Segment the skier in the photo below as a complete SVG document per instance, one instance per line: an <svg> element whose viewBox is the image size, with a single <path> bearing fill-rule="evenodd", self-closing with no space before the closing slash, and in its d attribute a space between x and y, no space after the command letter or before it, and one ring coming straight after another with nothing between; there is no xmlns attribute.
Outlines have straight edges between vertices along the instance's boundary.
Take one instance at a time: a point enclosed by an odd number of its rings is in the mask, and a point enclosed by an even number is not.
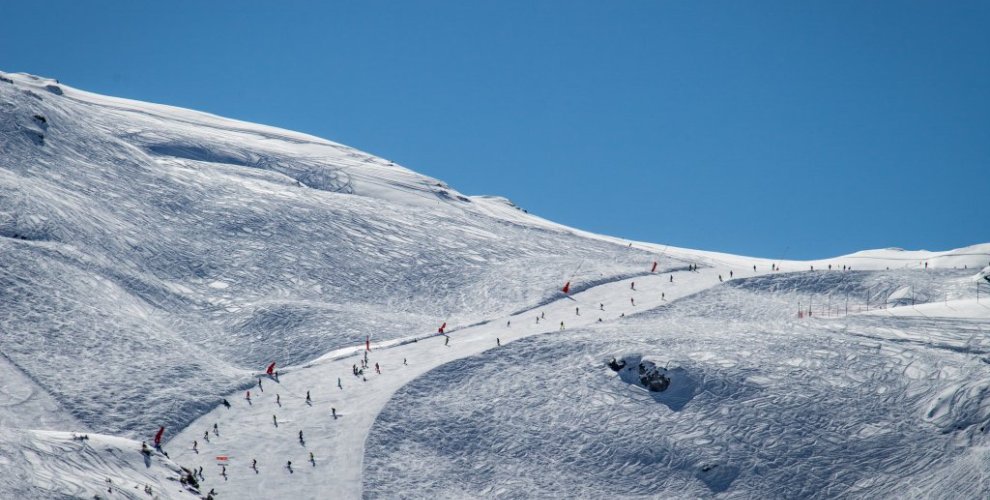
<svg viewBox="0 0 990 500"><path fill-rule="evenodd" d="M449 336L445 336L445 346L449 346Z"/></svg>
<svg viewBox="0 0 990 500"><path fill-rule="evenodd" d="M575 310L577 316L579 316L580 315L579 308L580 307L576 307Z"/></svg>
<svg viewBox="0 0 990 500"><path fill-rule="evenodd" d="M631 290L635 290L635 282L631 282Z"/></svg>
<svg viewBox="0 0 990 500"><path fill-rule="evenodd" d="M257 461L256 459L252 459L252 463L251 468L256 471L257 474L258 472L257 465Z"/></svg>
<svg viewBox="0 0 990 500"><path fill-rule="evenodd" d="M406 358L403 358L403 365L407 365L407 361Z"/></svg>
<svg viewBox="0 0 990 500"><path fill-rule="evenodd" d="M204 438L203 436L204 441L209 442L209 431L204 431Z"/></svg>
<svg viewBox="0 0 990 500"><path fill-rule="evenodd" d="M195 440L194 439L192 450L198 454L198 442Z"/></svg>
<svg viewBox="0 0 990 500"><path fill-rule="evenodd" d="M508 322L507 320L507 325L505 326L510 327L511 325L511 320L509 320Z"/></svg>
<svg viewBox="0 0 990 500"><path fill-rule="evenodd" d="M314 467L315 467L315 458L313 452L309 452L309 460Z"/></svg>
<svg viewBox="0 0 990 500"><path fill-rule="evenodd" d="M216 423L214 423L213 426L213 430L216 435L219 436L218 428L218 424Z"/></svg>
<svg viewBox="0 0 990 500"><path fill-rule="evenodd" d="M246 398L250 403L251 398L250 396L250 392L249 389L246 393Z"/></svg>
<svg viewBox="0 0 990 500"><path fill-rule="evenodd" d="M496 340L497 346L500 347L500 340L497 336Z"/></svg>
<svg viewBox="0 0 990 500"><path fill-rule="evenodd" d="M342 378L338 377L338 388L341 389L342 389L342 384L341 379Z"/></svg>
<svg viewBox="0 0 990 500"><path fill-rule="evenodd" d="M381 372L380 368L379 363L376 362L375 365L375 369L378 374L381 374Z"/></svg>
<svg viewBox="0 0 990 500"><path fill-rule="evenodd" d="M665 300L665 294L663 291L661 295L662 300Z"/></svg>
<svg viewBox="0 0 990 500"><path fill-rule="evenodd" d="M545 312L541 312L541 319L545 319Z"/></svg>
<svg viewBox="0 0 990 500"><path fill-rule="evenodd" d="M290 459L288 462L287 460L287 468L291 474L292 472L293 474L292 464Z"/></svg>
<svg viewBox="0 0 990 500"><path fill-rule="evenodd" d="M536 324L538 325L540 321L540 317L538 315L536 318Z"/></svg>
<svg viewBox="0 0 990 500"><path fill-rule="evenodd" d="M273 414L273 423L275 427L278 427L277 418L277 416Z"/></svg>
<svg viewBox="0 0 990 500"><path fill-rule="evenodd" d="M565 328L564 323L562 320L560 323L560 330L564 330Z"/></svg>
<svg viewBox="0 0 990 500"><path fill-rule="evenodd" d="M232 408L231 407L231 404L225 399L222 399L222 404L228 409Z"/></svg>
<svg viewBox="0 0 990 500"><path fill-rule="evenodd" d="M604 307L603 303L600 303L600 310L603 311L604 311Z"/></svg>
<svg viewBox="0 0 990 500"><path fill-rule="evenodd" d="M306 395L306 401L307 403L311 403L310 391L307 390ZM377 367L377 362L376 365Z"/></svg>
<svg viewBox="0 0 990 500"><path fill-rule="evenodd" d="M733 272L734 271L730 270L730 280L733 276Z"/></svg>
<svg viewBox="0 0 990 500"><path fill-rule="evenodd" d="M259 376L258 381L259 390L262 392L263 392L262 380Z"/></svg>
<svg viewBox="0 0 990 500"><path fill-rule="evenodd" d="M298 434L300 443L304 443L303 432L301 429Z"/></svg>
<svg viewBox="0 0 990 500"><path fill-rule="evenodd" d="M723 279L721 275L719 273L718 278L720 282L723 282Z"/></svg>
<svg viewBox="0 0 990 500"><path fill-rule="evenodd" d="M634 298L630 298L631 305L634 306L635 306Z"/></svg>
<svg viewBox="0 0 990 500"><path fill-rule="evenodd" d="M756 266L755 264L753 267L753 271L755 272L757 271Z"/></svg>
<svg viewBox="0 0 990 500"><path fill-rule="evenodd" d="M333 406L332 409L332 415L335 420L337 419L336 409Z"/></svg>
<svg viewBox="0 0 990 500"><path fill-rule="evenodd" d="M276 402L279 407L281 407L280 398L280 394L277 393L276 398Z"/></svg>
<svg viewBox="0 0 990 500"><path fill-rule="evenodd" d="M669 282L671 283L675 280L673 280L673 276L671 274L669 278Z"/></svg>

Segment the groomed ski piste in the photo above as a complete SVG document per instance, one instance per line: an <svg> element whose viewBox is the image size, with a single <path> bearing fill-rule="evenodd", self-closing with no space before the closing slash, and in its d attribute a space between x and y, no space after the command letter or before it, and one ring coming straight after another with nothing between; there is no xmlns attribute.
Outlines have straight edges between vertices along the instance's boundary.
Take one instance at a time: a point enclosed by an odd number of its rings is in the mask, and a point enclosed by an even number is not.
<svg viewBox="0 0 990 500"><path fill-rule="evenodd" d="M538 218L502 198L464 195L443 183L368 154L319 138L186 110L96 95L32 75L0 73L0 468L0 498L192 498L213 492L214 498L665 498L870 497L981 498L990 494L990 338L990 243L946 251L871 250L817 261L753 258L629 241L579 231ZM162 452L140 452L164 425ZM180 483L183 471L195 471L196 485ZM264 371L274 361L277 379Z"/></svg>

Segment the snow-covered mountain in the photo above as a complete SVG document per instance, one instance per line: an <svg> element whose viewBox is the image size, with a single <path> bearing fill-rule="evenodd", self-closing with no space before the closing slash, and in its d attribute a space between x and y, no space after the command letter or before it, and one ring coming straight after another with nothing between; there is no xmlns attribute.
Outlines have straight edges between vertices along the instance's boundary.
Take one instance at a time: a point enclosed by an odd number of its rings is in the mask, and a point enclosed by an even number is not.
<svg viewBox="0 0 990 500"><path fill-rule="evenodd" d="M652 496L981 496L990 493L986 471L990 343L981 335L990 324L990 297L977 303L978 271L990 263L990 243L945 252L874 250L813 262L776 261L630 242L568 228L527 213L502 197L470 196L381 158L315 137L176 108L96 95L30 75L0 73L0 395L0 463L15 473L0 479L0 497L90 497L114 490L171 497L191 496L192 486L178 484L182 469L205 467L198 492L233 498ZM167 427L165 452L141 467L140 443L161 427ZM273 360L281 370L277 381L261 374ZM358 377L351 371L366 352L370 366ZM87 433L91 440L70 439L68 432Z"/></svg>

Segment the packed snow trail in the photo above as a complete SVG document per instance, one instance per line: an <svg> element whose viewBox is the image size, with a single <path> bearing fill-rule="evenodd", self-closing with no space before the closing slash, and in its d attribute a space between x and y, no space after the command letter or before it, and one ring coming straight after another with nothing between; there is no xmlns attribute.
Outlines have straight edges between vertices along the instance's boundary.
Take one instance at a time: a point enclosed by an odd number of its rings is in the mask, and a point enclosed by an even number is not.
<svg viewBox="0 0 990 500"><path fill-rule="evenodd" d="M230 410L220 406L200 418L168 442L166 448L177 462L208 469L206 485L229 497L250 498L269 493L286 498L361 498L364 444L375 418L397 389L437 366L497 347L496 338L502 345L527 336L560 331L561 320L565 329L616 320L654 308L718 284L716 269L702 268L695 272L659 273L597 286L538 308L450 333L450 345L444 346L445 336L435 335L428 339L381 349L373 343L369 358L371 368L378 362L383 370L381 376L366 368L367 383L352 375L352 365L360 365L361 353L340 359L325 359L280 372L279 382L262 377L263 393L256 384L251 389L250 405L242 392L226 396L233 406ZM216 456L227 456L227 481L219 475ZM305 447L298 442L298 430L304 430ZM305 403L306 390L312 392L312 406ZM307 463L309 451L314 452L316 465ZM258 459L258 473L250 468L251 460ZM212 435L212 424L217 423L221 435ZM191 451L193 440L198 441L199 453ZM209 443L204 441L204 432L211 432ZM276 394L280 394L281 406L275 404ZM273 416L278 416L278 426L273 425ZM339 376L344 389L336 387ZM285 467L291 460L293 473ZM338 419L330 414L335 407Z"/></svg>
<svg viewBox="0 0 990 500"><path fill-rule="evenodd" d="M983 311L980 304L965 304L973 281L960 280L939 288L934 269L990 269L990 243L942 252L888 249L804 262L752 258L628 241L566 227L530 214L503 198L465 195L437 180L352 148L307 135L176 108L96 95L32 75L0 73L0 342L2 393L11 404L0 409L3 431L31 426L91 431L144 440L164 424L167 436L192 422L213 429L200 415L228 418L241 442L226 441L225 427L192 458L203 461L216 443L236 455L225 459L244 465L241 456L264 452L254 486L237 486L248 497L279 495L281 488L309 487L304 496L322 496L324 483L353 497L360 489L362 437L383 403L402 384L434 366L534 333L555 332L563 320L569 331L546 339L565 338L598 317L617 326L616 316L663 303L653 292L666 293L668 312L692 313L684 296L695 285L734 300L748 296L715 278L752 277L769 270L804 271L793 279L752 281L751 286L791 287L788 293L760 295L760 305L710 304L700 312L718 316L728 310L760 325L762 314L774 321L793 316L796 304L833 286L808 269L892 269L905 272L871 288L869 296L887 307L909 301L943 302L861 319L869 330L825 332L866 343L897 343L933 358L971 357L987 350L968 316ZM216 411L220 395L249 387L251 375L273 360L300 367L285 372L281 435L265 428L275 413L245 413L241 397L228 397L236 408ZM333 471L311 481L282 481L269 474L283 463L280 457L310 448L340 471L341 487ZM95 463L48 454L43 461L7 460L8 477L47 477L65 470L72 478ZM371 359L385 370L364 383L349 377L354 345L371 335L376 347ZM670 269L697 262L712 272L676 273L676 282L639 277L656 259ZM453 329L449 348L438 339L409 342L433 331L445 319ZM553 300L564 280L572 280L575 299ZM37 449L35 441L14 437L10 442L17 452ZM295 420L308 426L301 444L287 427ZM308 454L295 458L292 479L314 473L299 464ZM0 483L0 497L19 497L16 484ZM960 385L959 394L979 393L979 380ZM343 416L331 423L326 410L338 404ZM273 398L254 389L255 399L274 407ZM58 482L32 485L59 494ZM815 383L816 374L799 374L798 383ZM313 406L301 407L306 389L313 393ZM932 421L955 413L939 409ZM222 487L233 486L234 466ZM250 491L264 480L271 490ZM638 293L626 288L636 275ZM535 327L536 311L548 316ZM973 415L947 419L968 423ZM188 428L182 438L202 436ZM338 375L346 385L334 393ZM603 283L628 276L622 285ZM738 316L721 315L731 324Z"/></svg>
<svg viewBox="0 0 990 500"><path fill-rule="evenodd" d="M990 491L990 434L990 368L986 355L990 346L990 308L964 320L863 315L799 319L793 313L794 299L814 289L839 292L859 281L859 287L898 276L908 284L923 275L919 271L882 272L829 276L807 272L746 280L712 288L622 321L524 339L504 348L448 363L398 390L376 419L365 444L364 498L690 498L984 498ZM649 392L608 365L615 357L635 368L641 359L669 369L672 381L666 392ZM955 281L966 273L941 273L942 280ZM914 309L906 305L890 312Z"/></svg>

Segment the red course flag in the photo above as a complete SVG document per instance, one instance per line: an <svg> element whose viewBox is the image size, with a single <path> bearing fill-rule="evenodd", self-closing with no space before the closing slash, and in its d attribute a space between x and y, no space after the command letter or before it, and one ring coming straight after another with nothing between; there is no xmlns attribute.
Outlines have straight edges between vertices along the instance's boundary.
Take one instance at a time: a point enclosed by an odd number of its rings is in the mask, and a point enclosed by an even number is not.
<svg viewBox="0 0 990 500"><path fill-rule="evenodd" d="M651 272L655 272L658 264L656 261L654 261L652 267Z"/></svg>
<svg viewBox="0 0 990 500"><path fill-rule="evenodd" d="M443 334L446 326L447 326L447 323L445 322L439 327L438 332L439 334Z"/></svg>
<svg viewBox="0 0 990 500"><path fill-rule="evenodd" d="M154 437L154 444L156 447L160 446L161 441L165 429L162 425Z"/></svg>
<svg viewBox="0 0 990 500"><path fill-rule="evenodd" d="M276 362L272 362L267 368L266 373L271 376L272 374L273 376L274 369L276 365Z"/></svg>
<svg viewBox="0 0 990 500"><path fill-rule="evenodd" d="M562 289L562 292L566 294L570 293L569 292L570 286L570 281L567 281Z"/></svg>

